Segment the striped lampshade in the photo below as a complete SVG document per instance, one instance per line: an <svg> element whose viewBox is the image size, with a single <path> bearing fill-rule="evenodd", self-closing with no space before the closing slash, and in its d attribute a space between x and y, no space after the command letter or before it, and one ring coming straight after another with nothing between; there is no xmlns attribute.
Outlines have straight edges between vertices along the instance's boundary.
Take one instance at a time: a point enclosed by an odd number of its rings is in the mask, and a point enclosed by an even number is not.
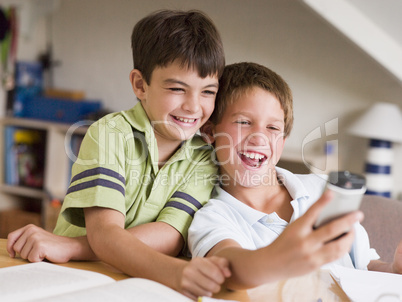
<svg viewBox="0 0 402 302"><path fill-rule="evenodd" d="M349 129L349 133L358 136L370 139L369 147L367 154L365 168L365 172L367 183L367 189L366 194L377 195L391 197L393 185L392 173L393 155L392 143L398 143L402 142L402 114L398 106L395 104L381 102L376 103L365 112Z"/></svg>

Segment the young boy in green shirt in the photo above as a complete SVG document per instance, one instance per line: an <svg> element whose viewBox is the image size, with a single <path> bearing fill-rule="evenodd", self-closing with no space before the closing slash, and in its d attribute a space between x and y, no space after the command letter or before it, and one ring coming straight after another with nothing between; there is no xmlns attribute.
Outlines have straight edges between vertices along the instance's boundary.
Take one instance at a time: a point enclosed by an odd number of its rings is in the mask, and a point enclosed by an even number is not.
<svg viewBox="0 0 402 302"><path fill-rule="evenodd" d="M210 157L211 150L196 133L211 115L219 85L218 81L225 64L223 48L220 36L211 20L201 12L193 11L188 12L164 10L152 14L139 21L134 28L131 39L133 52L134 68L130 74L130 82L139 102L132 109L108 115L90 126L82 143L78 159L72 168L72 177L54 233L50 234L33 226L28 226L9 234L7 248L10 256L14 257L16 253L31 261L40 261L44 259L54 262L99 259L130 275L151 279L162 283L194 299L198 296L210 296L219 290L220 285L229 274L226 260L218 258L208 259L197 258L189 262L172 256L177 256L185 246L185 238L194 213L208 200L213 186L216 168Z"/></svg>

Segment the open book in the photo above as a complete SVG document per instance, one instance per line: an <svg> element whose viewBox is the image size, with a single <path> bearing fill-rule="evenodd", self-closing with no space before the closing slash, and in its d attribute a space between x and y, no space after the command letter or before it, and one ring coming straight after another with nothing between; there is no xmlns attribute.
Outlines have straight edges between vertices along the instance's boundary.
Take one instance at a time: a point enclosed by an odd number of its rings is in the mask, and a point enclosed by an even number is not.
<svg viewBox="0 0 402 302"><path fill-rule="evenodd" d="M33 301L72 301L76 302L85 301L95 301L99 302L106 301L117 301L166 302L191 302L192 300L168 287L156 282L150 280L138 278L130 278L118 281L99 273L79 269L69 268L44 262L39 262L3 268L0 269L0 299L2 302Z"/></svg>
<svg viewBox="0 0 402 302"><path fill-rule="evenodd" d="M356 302L401 301L402 293L402 275L396 274L362 270L353 269L337 265L331 268L331 274L351 300Z"/></svg>

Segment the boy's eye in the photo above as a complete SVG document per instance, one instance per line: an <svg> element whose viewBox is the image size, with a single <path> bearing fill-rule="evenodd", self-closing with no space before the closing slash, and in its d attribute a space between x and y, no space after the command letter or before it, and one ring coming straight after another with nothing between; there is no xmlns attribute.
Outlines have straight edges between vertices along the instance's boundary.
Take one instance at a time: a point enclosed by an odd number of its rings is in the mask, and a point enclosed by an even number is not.
<svg viewBox="0 0 402 302"><path fill-rule="evenodd" d="M170 90L176 92L181 92L185 90L183 88L173 87L171 88L167 88Z"/></svg>
<svg viewBox="0 0 402 302"><path fill-rule="evenodd" d="M248 121L243 120L239 120L235 122L242 125L247 125L251 123Z"/></svg>
<svg viewBox="0 0 402 302"><path fill-rule="evenodd" d="M269 130L276 131L280 131L282 130L278 127L274 126L269 126L267 127Z"/></svg>
<svg viewBox="0 0 402 302"><path fill-rule="evenodd" d="M205 90L204 92L203 90L203 93L213 96L217 95L216 94L216 91L209 90Z"/></svg>

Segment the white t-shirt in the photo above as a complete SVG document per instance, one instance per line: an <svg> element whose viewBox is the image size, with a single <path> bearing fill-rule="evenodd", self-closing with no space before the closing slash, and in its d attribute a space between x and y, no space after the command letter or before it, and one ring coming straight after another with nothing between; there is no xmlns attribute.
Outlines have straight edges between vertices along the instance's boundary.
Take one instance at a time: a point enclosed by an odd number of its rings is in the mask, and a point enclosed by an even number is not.
<svg viewBox="0 0 402 302"><path fill-rule="evenodd" d="M253 250L267 246L275 240L288 224L275 213L267 214L254 209L241 202L217 186L212 199L196 213L189 230L188 244L193 257L198 256L202 257L213 247L222 240L231 239L237 242L242 248ZM291 203L293 210L293 214L290 220L291 223L305 213L310 206L321 196L327 179L326 175L317 175L313 174L299 175L294 174L289 171L276 167L277 174L293 199ZM350 253L335 262L340 265L362 269L366 269L369 261L380 258L375 250L370 248L368 236L365 230L360 224L356 222L355 227L356 236Z"/></svg>

